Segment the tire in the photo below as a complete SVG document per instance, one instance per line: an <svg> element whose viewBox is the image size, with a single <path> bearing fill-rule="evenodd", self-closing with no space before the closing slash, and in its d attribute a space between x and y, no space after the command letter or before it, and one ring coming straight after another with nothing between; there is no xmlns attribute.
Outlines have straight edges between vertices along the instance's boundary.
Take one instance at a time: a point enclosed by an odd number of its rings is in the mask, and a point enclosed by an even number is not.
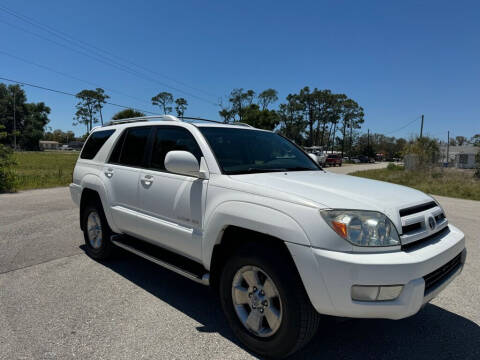
<svg viewBox="0 0 480 360"><path fill-rule="evenodd" d="M220 301L227 320L237 338L245 345L247 349L261 356L274 359L282 359L296 352L308 343L318 329L320 316L311 305L295 266L283 249L277 249L274 244L269 247L250 244L242 248L227 260L220 277L219 289ZM250 272L257 273L258 284L264 284L258 287L256 291L246 282L246 278L252 279ZM254 320L263 315L263 319L259 321L251 321L255 326L249 329L249 320L251 316ZM269 281L273 283L274 287L266 285ZM273 297L267 296L275 293L274 289L278 295ZM241 296L236 295L238 290ZM249 292L246 296L245 289ZM259 327L258 331L252 330ZM260 322L260 327L256 326Z"/></svg>
<svg viewBox="0 0 480 360"><path fill-rule="evenodd" d="M112 233L105 216L101 203L95 202L97 203L91 203L86 205L82 212L82 225L86 248L86 253L91 257L97 260L107 259L111 254L113 246L110 240ZM91 231L89 235L89 227Z"/></svg>

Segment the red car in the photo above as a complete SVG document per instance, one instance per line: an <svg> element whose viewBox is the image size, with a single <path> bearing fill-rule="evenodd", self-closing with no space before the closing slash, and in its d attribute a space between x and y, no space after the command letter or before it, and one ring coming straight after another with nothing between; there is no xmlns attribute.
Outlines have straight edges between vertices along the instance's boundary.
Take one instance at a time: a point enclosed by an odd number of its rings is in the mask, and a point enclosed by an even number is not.
<svg viewBox="0 0 480 360"><path fill-rule="evenodd" d="M336 154L329 154L326 159L326 165L333 166L341 166L342 164L342 159L340 155Z"/></svg>

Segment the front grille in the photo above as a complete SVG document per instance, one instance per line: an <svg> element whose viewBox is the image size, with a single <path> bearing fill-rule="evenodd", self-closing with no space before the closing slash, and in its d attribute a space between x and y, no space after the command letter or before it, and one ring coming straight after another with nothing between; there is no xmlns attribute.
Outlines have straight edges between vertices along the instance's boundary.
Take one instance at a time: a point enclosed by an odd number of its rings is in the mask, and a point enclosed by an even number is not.
<svg viewBox="0 0 480 360"><path fill-rule="evenodd" d="M407 225L402 227L402 234L406 234L409 233L422 229L422 226L423 222L418 222L420 223L416 223L409 225Z"/></svg>
<svg viewBox="0 0 480 360"><path fill-rule="evenodd" d="M402 224L401 243L408 246L413 243L418 243L423 242L432 236L432 234L440 234L442 230L448 226L448 222L440 206L433 201L398 210Z"/></svg>
<svg viewBox="0 0 480 360"><path fill-rule="evenodd" d="M414 206L400 210L400 216L402 217L421 212L435 207L438 205L433 201L431 202Z"/></svg>
<svg viewBox="0 0 480 360"><path fill-rule="evenodd" d="M436 270L428 274L423 277L425 282L425 296L432 291L441 283L443 279L447 278L455 271L456 271L461 264L461 253L447 263Z"/></svg>
<svg viewBox="0 0 480 360"><path fill-rule="evenodd" d="M406 244L402 244L400 248L404 251L407 251L414 250L421 246L425 243L432 239L442 237L448 234L450 230L448 226L441 230L429 236L425 237L418 241Z"/></svg>

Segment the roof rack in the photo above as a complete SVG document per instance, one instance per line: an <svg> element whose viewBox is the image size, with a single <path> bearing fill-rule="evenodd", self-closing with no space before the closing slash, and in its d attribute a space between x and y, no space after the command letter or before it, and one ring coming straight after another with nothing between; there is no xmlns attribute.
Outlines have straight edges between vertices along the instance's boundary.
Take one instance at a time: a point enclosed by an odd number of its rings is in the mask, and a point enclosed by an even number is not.
<svg viewBox="0 0 480 360"><path fill-rule="evenodd" d="M244 127L255 128L251 125L246 123L240 122L234 122L230 125L242 126Z"/></svg>
<svg viewBox="0 0 480 360"><path fill-rule="evenodd" d="M156 115L152 116L148 116L129 118L122 119L116 120L112 120L104 125L105 126L122 124L127 123L138 122L154 120L169 121L175 121L180 122L181 120L176 117L172 115Z"/></svg>
<svg viewBox="0 0 480 360"><path fill-rule="evenodd" d="M197 117L183 117L179 118L175 116L165 114L167 115L161 115L147 116L128 118L116 120L112 120L104 125L102 126L106 126L115 125L129 123L149 121L151 120L168 121L180 122L189 120L196 121L202 121L220 124L227 125L233 125L254 128L254 127L246 123L240 122L226 123L219 121Z"/></svg>

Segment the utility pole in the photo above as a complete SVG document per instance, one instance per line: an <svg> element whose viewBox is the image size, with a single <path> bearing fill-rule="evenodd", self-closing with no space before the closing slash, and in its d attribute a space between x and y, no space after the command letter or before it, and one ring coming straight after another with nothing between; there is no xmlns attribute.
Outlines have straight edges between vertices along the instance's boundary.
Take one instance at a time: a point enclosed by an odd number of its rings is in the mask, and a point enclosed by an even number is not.
<svg viewBox="0 0 480 360"><path fill-rule="evenodd" d="M449 130L447 133L447 166L448 168L449 158Z"/></svg>
<svg viewBox="0 0 480 360"><path fill-rule="evenodd" d="M421 118L421 125L420 134L420 138L422 138L423 134L424 119L424 115L422 113Z"/></svg>
<svg viewBox="0 0 480 360"><path fill-rule="evenodd" d="M13 94L13 124L14 142L14 151L16 151L16 102L15 95L16 97L16 92L14 89Z"/></svg>
<svg viewBox="0 0 480 360"><path fill-rule="evenodd" d="M369 133L369 129L367 129L367 152L368 152L367 156L369 156L370 152L370 140Z"/></svg>

